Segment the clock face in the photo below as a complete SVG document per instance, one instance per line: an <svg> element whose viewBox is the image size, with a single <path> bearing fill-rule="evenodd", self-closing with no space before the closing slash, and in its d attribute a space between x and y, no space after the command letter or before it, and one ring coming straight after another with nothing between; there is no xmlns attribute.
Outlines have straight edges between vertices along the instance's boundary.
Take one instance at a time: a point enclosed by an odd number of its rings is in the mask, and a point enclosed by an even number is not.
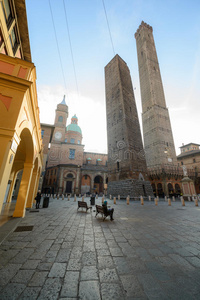
<svg viewBox="0 0 200 300"><path fill-rule="evenodd" d="M55 135L55 139L59 140L59 138L60 140L62 136L61 132L56 132Z"/></svg>

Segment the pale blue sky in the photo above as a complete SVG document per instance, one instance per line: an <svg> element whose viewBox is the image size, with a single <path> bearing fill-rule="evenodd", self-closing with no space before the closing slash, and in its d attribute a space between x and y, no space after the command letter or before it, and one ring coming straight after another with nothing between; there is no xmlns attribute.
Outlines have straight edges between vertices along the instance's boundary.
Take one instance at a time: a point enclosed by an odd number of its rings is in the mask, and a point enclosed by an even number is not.
<svg viewBox="0 0 200 300"><path fill-rule="evenodd" d="M51 4L67 87L66 91L63 79L48 0L26 0L30 40L31 44L32 60L36 66L37 76L38 99L40 108L41 122L48 123L53 123L56 106L63 99L63 94L67 93L67 103L69 107L69 123L72 115L76 112L83 134L83 141L86 151L93 151L106 152L106 125L104 67L114 56L109 36L102 0L64 0L67 12L77 78L80 95L78 97L68 37L64 9L63 0L50 0ZM168 1L154 0L104 0L115 50L126 62L130 69L132 78L139 117L142 115L136 45L134 35L142 20L153 27L153 33L157 51L165 93L167 106L169 110L177 154L179 154L178 148L184 143L195 142L200 144L200 138L198 132L200 125L200 0L194 0L173 0ZM46 109L48 105L48 114Z"/></svg>

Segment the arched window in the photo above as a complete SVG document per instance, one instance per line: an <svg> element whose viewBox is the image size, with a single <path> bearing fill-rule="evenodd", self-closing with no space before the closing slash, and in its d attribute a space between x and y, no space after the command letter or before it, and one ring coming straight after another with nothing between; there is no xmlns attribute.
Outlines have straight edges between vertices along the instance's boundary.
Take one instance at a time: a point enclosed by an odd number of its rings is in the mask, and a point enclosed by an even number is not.
<svg viewBox="0 0 200 300"><path fill-rule="evenodd" d="M64 117L60 116L59 115L58 122L62 122L61 123L63 122L63 118Z"/></svg>

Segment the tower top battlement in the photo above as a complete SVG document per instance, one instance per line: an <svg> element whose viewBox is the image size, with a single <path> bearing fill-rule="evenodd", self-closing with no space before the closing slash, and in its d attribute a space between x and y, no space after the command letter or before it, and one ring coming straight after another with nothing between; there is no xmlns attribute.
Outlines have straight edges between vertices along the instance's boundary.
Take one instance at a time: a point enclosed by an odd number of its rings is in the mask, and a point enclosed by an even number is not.
<svg viewBox="0 0 200 300"><path fill-rule="evenodd" d="M153 28L149 25L143 21L142 20L141 24L137 30L135 34L135 37L136 39L139 34L142 28L144 28L144 27L148 29L152 32L153 32Z"/></svg>

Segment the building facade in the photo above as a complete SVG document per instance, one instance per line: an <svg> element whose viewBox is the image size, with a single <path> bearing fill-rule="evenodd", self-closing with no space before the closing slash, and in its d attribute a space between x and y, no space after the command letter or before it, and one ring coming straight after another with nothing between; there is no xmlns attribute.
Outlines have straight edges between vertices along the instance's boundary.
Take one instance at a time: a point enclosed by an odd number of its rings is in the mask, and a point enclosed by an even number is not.
<svg viewBox="0 0 200 300"><path fill-rule="evenodd" d="M82 143L82 131L78 124L78 119L75 114L71 119L71 123L67 125L68 111L68 106L66 105L65 98L57 106L55 117L54 125L41 124L43 139L44 149L48 149L46 156L46 160L44 160L44 167L46 170L44 178L42 191L46 193L55 194L70 194L74 195L95 193L102 194L106 194L107 172L107 154L103 154L87 152L84 151L84 146ZM52 138L50 148L48 148L51 136L49 128L53 128Z"/></svg>
<svg viewBox="0 0 200 300"><path fill-rule="evenodd" d="M35 194L36 194L42 167L42 143L36 87L36 72L35 67L31 60L31 56L25 4L24 0L4 0L0 2L0 145L0 213L5 203L11 203L13 192L15 186L18 173L22 173L13 217L24 217L26 208L31 208Z"/></svg>
<svg viewBox="0 0 200 300"><path fill-rule="evenodd" d="M193 179L195 186L195 187L197 194L200 194L200 148L200 144L190 143L188 144L180 146L181 152L177 157L178 165L181 166L185 166L187 170L187 171L190 175L192 173L189 177Z"/></svg>
<svg viewBox="0 0 200 300"><path fill-rule="evenodd" d="M131 198L142 195L144 196L151 195L152 191L150 183L148 180L147 169L142 140L136 105L134 95L129 69L126 63L122 60L120 56L116 55L105 68L106 103L107 126L108 148L108 193L115 196L120 195L125 199L129 194Z"/></svg>

